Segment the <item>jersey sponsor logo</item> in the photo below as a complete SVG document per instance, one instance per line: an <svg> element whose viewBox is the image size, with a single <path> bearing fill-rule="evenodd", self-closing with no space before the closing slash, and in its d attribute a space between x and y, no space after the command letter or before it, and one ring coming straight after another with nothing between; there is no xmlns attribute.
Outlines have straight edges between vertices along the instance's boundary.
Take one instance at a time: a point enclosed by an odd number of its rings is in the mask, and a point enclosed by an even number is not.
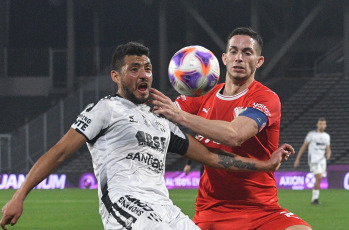
<svg viewBox="0 0 349 230"><path fill-rule="evenodd" d="M118 202L123 208L128 210L137 215L137 216L141 216L144 212L144 211L151 210L153 210L145 204L136 199L132 198L128 197L130 196L126 196L124 197L120 197L118 201Z"/></svg>
<svg viewBox="0 0 349 230"><path fill-rule="evenodd" d="M146 153L142 153L138 152L136 153L129 153L126 157L126 159L130 159L144 164L152 171L156 173L162 173L164 168L164 161L154 157L152 154Z"/></svg>
<svg viewBox="0 0 349 230"><path fill-rule="evenodd" d="M200 135L196 135L195 138L201 142L204 143L208 144L207 143L211 142L218 145L221 145L219 142L213 141L209 139L204 137L205 136Z"/></svg>
<svg viewBox="0 0 349 230"><path fill-rule="evenodd" d="M147 146L152 148L158 151L163 152L165 151L165 148L166 138L164 137L153 136L147 133L142 131L138 131L136 135L136 137L138 141L139 146Z"/></svg>
<svg viewBox="0 0 349 230"><path fill-rule="evenodd" d="M269 117L271 117L271 114L269 110L265 105L258 103L254 102L253 104L253 108L257 109L264 113L265 114Z"/></svg>
<svg viewBox="0 0 349 230"><path fill-rule="evenodd" d="M118 206L123 207L124 210L127 210L133 213L138 216L140 216L144 213L146 212L147 214L147 218L158 222L162 222L162 221L161 217L157 214L155 212L149 205L129 195L125 195L127 196L120 197L118 201L117 202ZM134 219L130 219L130 223L131 225L134 221Z"/></svg>
<svg viewBox="0 0 349 230"><path fill-rule="evenodd" d="M86 116L82 114L80 114L77 118L75 122L74 121L74 125L83 131L87 130L86 129L92 121L91 119Z"/></svg>

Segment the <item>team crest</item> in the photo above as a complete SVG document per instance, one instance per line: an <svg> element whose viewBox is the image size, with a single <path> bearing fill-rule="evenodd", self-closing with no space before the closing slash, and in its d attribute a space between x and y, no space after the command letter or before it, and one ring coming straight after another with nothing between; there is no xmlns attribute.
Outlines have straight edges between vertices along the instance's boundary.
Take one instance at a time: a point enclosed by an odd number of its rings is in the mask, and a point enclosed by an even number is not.
<svg viewBox="0 0 349 230"><path fill-rule="evenodd" d="M164 126L159 120L155 120L154 123L155 125L160 131L165 133L166 131L165 127Z"/></svg>
<svg viewBox="0 0 349 230"><path fill-rule="evenodd" d="M240 107L235 107L234 110L234 119L247 109L248 108Z"/></svg>

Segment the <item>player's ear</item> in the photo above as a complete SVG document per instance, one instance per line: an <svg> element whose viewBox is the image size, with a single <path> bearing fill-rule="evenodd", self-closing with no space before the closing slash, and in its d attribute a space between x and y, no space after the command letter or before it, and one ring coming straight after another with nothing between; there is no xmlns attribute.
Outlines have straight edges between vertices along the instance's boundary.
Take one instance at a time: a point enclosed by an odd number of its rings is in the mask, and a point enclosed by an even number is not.
<svg viewBox="0 0 349 230"><path fill-rule="evenodd" d="M119 72L115 70L112 70L111 73L111 79L117 84L119 84L121 80L120 77L121 77Z"/></svg>
<svg viewBox="0 0 349 230"><path fill-rule="evenodd" d="M264 62L264 57L263 56L259 56L257 60L257 61L256 67L258 68L262 66Z"/></svg>
<svg viewBox="0 0 349 230"><path fill-rule="evenodd" d="M226 64L226 53L223 53L222 56L222 61L225 66Z"/></svg>

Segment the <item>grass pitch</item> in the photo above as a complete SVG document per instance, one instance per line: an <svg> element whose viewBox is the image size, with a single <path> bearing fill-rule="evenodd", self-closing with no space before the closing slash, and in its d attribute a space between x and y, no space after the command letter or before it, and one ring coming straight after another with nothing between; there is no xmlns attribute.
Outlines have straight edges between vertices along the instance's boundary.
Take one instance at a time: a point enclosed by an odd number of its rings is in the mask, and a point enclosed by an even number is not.
<svg viewBox="0 0 349 230"><path fill-rule="evenodd" d="M9 226L9 229L24 230L68 230L72 229L77 230L94 230L103 229L100 217L98 213L98 203L97 190L64 189L66 190L33 190L27 198L24 204L24 211L18 223L13 227ZM280 205L304 219L312 226L314 230L323 230L327 229L344 230L348 230L347 219L349 211L349 191L343 190L321 190L320 197L321 205L310 205L311 194L311 190L294 191L290 190L279 190L279 201ZM182 211L193 218L195 210L195 201L198 190L170 190L170 196L174 203L182 209ZM0 205L1 207L13 196L14 190L0 190Z"/></svg>

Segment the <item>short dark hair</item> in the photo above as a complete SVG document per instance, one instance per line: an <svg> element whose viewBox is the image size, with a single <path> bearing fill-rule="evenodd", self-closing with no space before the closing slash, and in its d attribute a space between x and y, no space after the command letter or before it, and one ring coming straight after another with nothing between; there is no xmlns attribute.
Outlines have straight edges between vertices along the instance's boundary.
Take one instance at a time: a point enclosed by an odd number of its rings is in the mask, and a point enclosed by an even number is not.
<svg viewBox="0 0 349 230"><path fill-rule="evenodd" d="M325 117L321 117L317 119L319 120L317 121L326 121Z"/></svg>
<svg viewBox="0 0 349 230"><path fill-rule="evenodd" d="M229 45L229 41L233 36L238 35L246 35L250 37L256 41L259 46L259 47L256 48L260 50L256 50L259 51L259 55L261 55L263 46L263 40L261 36L256 32L252 29L248 27L238 27L231 32L227 38L227 46Z"/></svg>
<svg viewBox="0 0 349 230"><path fill-rule="evenodd" d="M128 42L128 43L117 46L112 58L112 69L121 72L121 67L125 64L124 60L125 56L130 55L135 55L140 56L145 55L149 57L150 52L148 47L147 47L142 44L135 42Z"/></svg>

